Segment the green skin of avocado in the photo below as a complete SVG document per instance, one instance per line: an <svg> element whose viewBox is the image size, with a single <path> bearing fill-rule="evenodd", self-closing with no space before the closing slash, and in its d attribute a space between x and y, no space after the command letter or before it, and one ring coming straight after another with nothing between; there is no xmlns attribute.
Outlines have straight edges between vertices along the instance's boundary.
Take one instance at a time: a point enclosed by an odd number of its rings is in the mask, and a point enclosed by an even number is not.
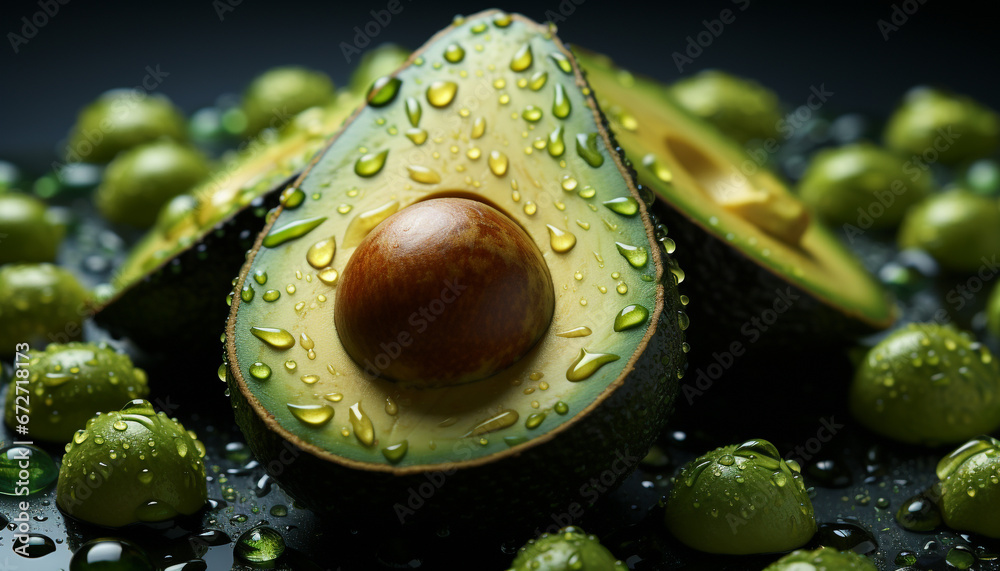
<svg viewBox="0 0 1000 571"><path fill-rule="evenodd" d="M876 567L869 558L850 551L840 551L826 546L815 550L797 550L787 555L765 568L764 571L878 571Z"/></svg>
<svg viewBox="0 0 1000 571"><path fill-rule="evenodd" d="M779 99L774 93L755 82L713 70L707 70L689 78L676 82L668 90L678 103L693 114L711 123L721 131L737 141L745 143L753 139L770 139L778 136L777 126L782 118Z"/></svg>
<svg viewBox="0 0 1000 571"><path fill-rule="evenodd" d="M855 417L873 431L901 442L931 445L964 441L978 434L991 432L1000 426L1000 365L985 347L974 343L969 336L950 327L933 324L911 324L895 332L871 349L858 369L850 389L850 406Z"/></svg>
<svg viewBox="0 0 1000 571"><path fill-rule="evenodd" d="M173 198L187 191L210 174L209 162L201 153L194 149L172 141L164 140L142 145L129 150L116 157L108 166L102 183L96 191L95 202L102 215L107 219L115 223L147 228L153 225L161 208Z"/></svg>
<svg viewBox="0 0 1000 571"><path fill-rule="evenodd" d="M17 424L16 417L27 413L31 421L31 434L34 439L65 443L96 413L117 409L129 401L148 395L147 377L143 369L135 368L127 355L117 353L106 345L75 343L51 344L44 350L33 350L28 353L27 383L11 384L6 397L5 422L12 427ZM16 409L17 405L26 406L27 412Z"/></svg>
<svg viewBox="0 0 1000 571"><path fill-rule="evenodd" d="M266 127L279 128L296 114L308 108L328 103L334 98L334 85L326 74L299 67L278 67L270 70L255 78L245 92L242 104L242 109L247 119L246 135L254 135Z"/></svg>
<svg viewBox="0 0 1000 571"><path fill-rule="evenodd" d="M50 262L55 259L59 245L63 238L64 228L52 218L43 202L31 196L13 192L0 193L0 264L16 262L29 263Z"/></svg>
<svg viewBox="0 0 1000 571"><path fill-rule="evenodd" d="M996 150L1000 139L1000 119L995 112L967 97L951 94L931 88L915 88L907 94L902 104L889 119L884 135L886 146L906 156L915 155L925 162L939 161L945 164L953 165L990 155Z"/></svg>
<svg viewBox="0 0 1000 571"><path fill-rule="evenodd" d="M70 272L50 264L19 264L0 267L0 346L0 355L12 355L17 344L35 345L55 340L66 341L77 338L81 333L81 324L88 311L84 306L89 294Z"/></svg>
<svg viewBox="0 0 1000 571"><path fill-rule="evenodd" d="M106 93L82 110L72 131L67 149L67 159L71 162L81 161L95 163L107 163L123 150L163 137L179 141L187 140L187 123L180 111L165 97L154 94L146 94L132 90L115 90Z"/></svg>
<svg viewBox="0 0 1000 571"><path fill-rule="evenodd" d="M163 521L181 515L190 515L201 509L207 501L207 485L204 461L205 448L192 432L186 430L178 421L169 418L162 412L156 413L148 401L135 400L121 410L98 415L87 422L85 429L77 432L69 444L60 469L57 487L57 504L63 512L77 519L108 527L120 527L131 523Z"/></svg>
<svg viewBox="0 0 1000 571"><path fill-rule="evenodd" d="M994 288L989 300L987 310L988 328L992 335L1000 340L1000 283Z"/></svg>
<svg viewBox="0 0 1000 571"><path fill-rule="evenodd" d="M616 559L612 553L602 545L594 535L588 535L578 528L569 526L554 534L544 534L537 539L531 540L520 549L508 571L610 571L616 569L627 569L624 563Z"/></svg>
<svg viewBox="0 0 1000 571"><path fill-rule="evenodd" d="M928 196L934 187L929 171L920 171L916 180L903 173L903 159L868 142L820 151L812 160L799 185L799 196L830 225L859 224L862 212L872 219L870 228L888 228L898 225L909 207ZM879 216L872 215L869 211L882 212ZM877 210L872 210L875 204L879 205Z"/></svg>
<svg viewBox="0 0 1000 571"><path fill-rule="evenodd" d="M917 248L926 251L945 269L958 272L972 272L984 265L983 258L991 259L1000 252L1000 205L996 200L960 189L957 189L934 195L912 208L904 219L898 235L899 248Z"/></svg>
<svg viewBox="0 0 1000 571"><path fill-rule="evenodd" d="M993 538L1000 538L1000 484L996 483L997 476L1000 475L1000 441L984 436L983 439L991 444L968 457L946 475L941 482L941 506L943 519L948 526L956 530L967 531ZM939 465L939 477L941 474L941 465ZM947 457L942 463L948 461Z"/></svg>
<svg viewBox="0 0 1000 571"><path fill-rule="evenodd" d="M741 444L719 448L696 459L684 467L676 479L666 505L666 524L671 534L690 547L704 552L726 554L748 554L784 551L801 546L813 536L816 530L814 511L797 465L785 462L772 444L763 440L752 440Z"/></svg>

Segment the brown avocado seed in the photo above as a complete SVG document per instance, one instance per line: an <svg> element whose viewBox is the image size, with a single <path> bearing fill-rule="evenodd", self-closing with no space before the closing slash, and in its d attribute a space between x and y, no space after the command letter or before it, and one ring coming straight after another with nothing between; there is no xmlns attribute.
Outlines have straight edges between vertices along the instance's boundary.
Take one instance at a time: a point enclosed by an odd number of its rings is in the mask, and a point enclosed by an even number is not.
<svg viewBox="0 0 1000 571"><path fill-rule="evenodd" d="M548 329L554 310L554 291L548 267L536 245L521 227L497 209L481 202L462 198L438 198L417 203L392 215L372 230L356 249L345 268L336 295L334 320L339 338L348 353L368 376L380 376L409 386L426 387L454 385L484 379L507 368L524 356Z"/></svg>

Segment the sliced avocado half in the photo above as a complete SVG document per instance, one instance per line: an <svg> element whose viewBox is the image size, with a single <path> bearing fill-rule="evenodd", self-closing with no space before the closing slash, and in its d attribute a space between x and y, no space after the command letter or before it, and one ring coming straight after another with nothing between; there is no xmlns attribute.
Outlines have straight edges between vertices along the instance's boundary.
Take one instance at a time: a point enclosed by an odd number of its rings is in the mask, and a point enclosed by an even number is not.
<svg viewBox="0 0 1000 571"><path fill-rule="evenodd" d="M234 298L226 335L228 380L238 422L255 454L290 494L313 510L395 519L532 515L548 506L578 500L580 487L602 472L621 481L633 467L619 459L644 454L667 420L683 365L683 315L671 264L644 201L572 56L550 30L518 15L489 11L456 21L429 41L400 71L375 83L367 106L361 109L295 184L308 198L296 206L286 203L261 234L238 279L236 290L254 289L254 296ZM409 492L429 482L437 488L419 515L410 511Z"/></svg>
<svg viewBox="0 0 1000 571"><path fill-rule="evenodd" d="M676 256L690 283L692 336L729 341L782 343L792 335L809 334L797 342L825 342L888 327L895 320L896 308L882 287L832 232L814 219L801 201L775 175L751 159L744 150L707 123L687 113L667 95L665 86L617 67L609 58L574 47L575 53L615 131L619 143L636 166L639 180L658 196L657 209L679 247Z"/></svg>

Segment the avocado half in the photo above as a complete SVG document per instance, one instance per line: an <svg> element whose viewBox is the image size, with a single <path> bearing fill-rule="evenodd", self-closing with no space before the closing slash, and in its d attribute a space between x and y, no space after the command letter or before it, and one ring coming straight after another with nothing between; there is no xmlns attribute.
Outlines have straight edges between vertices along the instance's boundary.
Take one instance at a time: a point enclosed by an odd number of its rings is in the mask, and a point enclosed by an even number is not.
<svg viewBox="0 0 1000 571"><path fill-rule="evenodd" d="M264 222L267 211L278 205L281 192L305 167L328 138L363 100L362 96L345 91L329 106L309 109L298 115L278 133L268 132L250 140L204 182L164 208L156 225L134 246L126 260L113 276L110 293L97 300L93 308L96 321L116 336L127 336L139 346L152 352L183 351L188 362L218 362L219 329L226 317L225 296L232 291L232 277ZM291 193L285 199L299 198Z"/></svg>
<svg viewBox="0 0 1000 571"><path fill-rule="evenodd" d="M797 344L844 342L850 337L890 327L898 312L889 295L836 236L811 216L804 204L777 177L712 126L686 112L668 96L665 86L617 67L608 57L573 47L625 153L635 162L639 181L659 197L655 209L679 246L676 256L690 287L691 344L705 339L711 347L734 342L777 345L794 338Z"/></svg>
<svg viewBox="0 0 1000 571"><path fill-rule="evenodd" d="M227 378L237 421L256 457L293 497L314 511L350 515L350 521L464 518L486 525L531 517L581 501L581 492L597 476L606 487L622 482L658 435L672 408L683 366L683 314L670 259L639 190L572 55L548 28L517 15L488 11L453 21L394 74L375 82L367 105L357 112L293 186L309 197L298 206L283 204L258 238L237 280L236 291L254 288L254 296L234 297L226 334Z"/></svg>

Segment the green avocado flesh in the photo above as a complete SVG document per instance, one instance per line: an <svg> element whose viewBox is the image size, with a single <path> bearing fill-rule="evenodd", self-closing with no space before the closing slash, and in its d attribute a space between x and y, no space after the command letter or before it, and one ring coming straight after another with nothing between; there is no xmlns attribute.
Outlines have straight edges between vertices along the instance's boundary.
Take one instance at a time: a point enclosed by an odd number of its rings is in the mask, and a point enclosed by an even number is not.
<svg viewBox="0 0 1000 571"><path fill-rule="evenodd" d="M657 330L669 330L668 347L655 349L660 372L650 382L663 388L673 384L679 371L681 338L676 289L642 200L604 128L603 119L568 51L543 27L518 16L489 12L458 21L435 37L394 76L375 82L368 105L359 111L296 185L305 198L296 208L287 203L262 234L241 275L227 333L230 387L270 429L322 459L353 468L388 471L431 465L478 464L525 451L556 436L587 415L596 416L612 395L633 390L632 377L653 377L649 370L633 371L642 352L660 342ZM346 353L333 323L337 282L359 244L380 222L418 202L439 197L469 197L495 207L519 225L539 249L551 276L555 297L554 317L538 343L516 363L483 380L437 388L417 388L370 375ZM662 388L648 392L648 405L670 407ZM431 314L409 320L415 337L433 318L433 305ZM628 421L659 424L666 413L657 412L645 420L633 413ZM385 358L396 350L387 345Z"/></svg>
<svg viewBox="0 0 1000 571"><path fill-rule="evenodd" d="M882 288L832 233L810 217L804 206L777 177L756 163L744 150L702 120L689 115L665 93L665 86L617 67L606 57L575 48L576 55L612 125L619 143L635 164L640 182L651 190L694 229L689 243L718 242L845 316L870 328L886 328L894 319L895 310ZM707 262L691 248L686 253L697 258L690 262L681 256L678 262L687 270ZM702 281L713 280L704 286L719 288L717 271L714 276L697 276ZM735 268L720 269L732 275ZM672 217L667 220L673 232ZM772 299L773 290L764 293Z"/></svg>

